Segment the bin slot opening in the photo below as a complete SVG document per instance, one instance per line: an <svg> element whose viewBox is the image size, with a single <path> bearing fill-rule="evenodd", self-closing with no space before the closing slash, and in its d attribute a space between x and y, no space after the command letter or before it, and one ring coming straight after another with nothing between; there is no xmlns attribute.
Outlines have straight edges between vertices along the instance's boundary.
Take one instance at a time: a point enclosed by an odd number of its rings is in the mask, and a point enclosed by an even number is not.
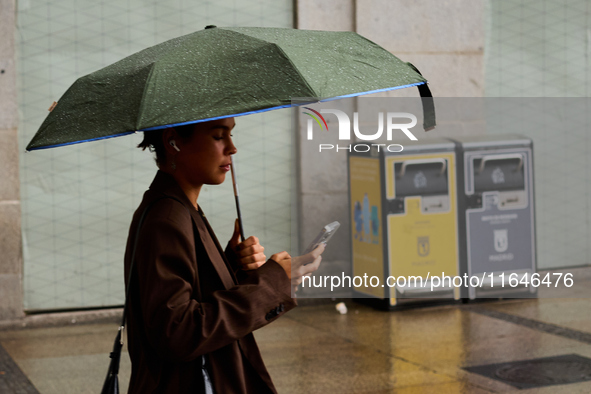
<svg viewBox="0 0 591 394"><path fill-rule="evenodd" d="M522 156L504 157L500 156L496 158L488 156L483 158L477 158L473 159L472 172L474 179L475 192L496 191L521 190L525 190L525 184L523 160Z"/></svg>
<svg viewBox="0 0 591 394"><path fill-rule="evenodd" d="M448 168L446 159L424 160L423 161L415 160L394 163L395 185L395 197L420 196L448 195Z"/></svg>

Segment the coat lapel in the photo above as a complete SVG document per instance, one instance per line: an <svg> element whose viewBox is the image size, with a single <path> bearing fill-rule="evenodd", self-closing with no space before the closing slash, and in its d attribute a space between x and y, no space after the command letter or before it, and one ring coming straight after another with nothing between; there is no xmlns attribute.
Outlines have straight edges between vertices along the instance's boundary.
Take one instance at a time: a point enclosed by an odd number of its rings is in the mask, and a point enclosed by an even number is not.
<svg viewBox="0 0 591 394"><path fill-rule="evenodd" d="M202 218L199 212L195 210L191 210L191 215L194 222L199 233L199 236L209 257L209 258L213 265L226 289L232 288L235 284L228 267L221 254L224 251L220 251L211 236L204 218Z"/></svg>
<svg viewBox="0 0 591 394"><path fill-rule="evenodd" d="M195 208L186 195L171 175L170 175L159 170L150 188L152 191L170 196L183 202L190 212L193 222L198 231L201 240L208 256L226 289L232 288L235 284L234 280L229 267L222 256L223 252L216 244L208 229L208 225L206 220Z"/></svg>

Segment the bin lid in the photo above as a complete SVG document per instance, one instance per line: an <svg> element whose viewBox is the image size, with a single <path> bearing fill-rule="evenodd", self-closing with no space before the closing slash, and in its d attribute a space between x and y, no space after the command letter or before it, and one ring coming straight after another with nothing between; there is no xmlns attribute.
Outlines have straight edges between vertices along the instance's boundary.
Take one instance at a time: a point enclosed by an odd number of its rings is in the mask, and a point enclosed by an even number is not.
<svg viewBox="0 0 591 394"><path fill-rule="evenodd" d="M488 149L492 148L519 147L531 147L532 141L529 137L512 134L504 134L492 135L486 134L488 135L473 135L449 138L450 141L455 141L461 144L464 149L480 149L484 148Z"/></svg>
<svg viewBox="0 0 591 394"><path fill-rule="evenodd" d="M455 149L455 145L453 141L445 138L429 138L415 141L405 140L393 140L388 142L388 144L399 144L403 146L403 150L400 152L390 153L386 151L386 155L399 155L409 153L422 153L435 152L452 151Z"/></svg>

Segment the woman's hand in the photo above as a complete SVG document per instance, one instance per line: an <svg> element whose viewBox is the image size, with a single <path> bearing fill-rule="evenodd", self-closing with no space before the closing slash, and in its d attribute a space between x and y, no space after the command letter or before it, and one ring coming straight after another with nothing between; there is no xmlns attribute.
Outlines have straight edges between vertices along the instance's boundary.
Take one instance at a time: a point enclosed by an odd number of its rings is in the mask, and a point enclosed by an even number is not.
<svg viewBox="0 0 591 394"><path fill-rule="evenodd" d="M264 247L259 243L259 239L253 235L240 243L239 242L240 233L239 230L238 218L235 223L235 228L234 233L230 241L230 246L238 256L241 270L252 270L261 267L266 261L266 257L264 253Z"/></svg>
<svg viewBox="0 0 591 394"><path fill-rule="evenodd" d="M295 291L297 287L302 281L304 276L309 276L318 269L319 266L322 259L321 255L325 249L325 245L321 244L311 252L305 255L299 256L293 258L285 251L271 256L271 259L280 264L290 279Z"/></svg>

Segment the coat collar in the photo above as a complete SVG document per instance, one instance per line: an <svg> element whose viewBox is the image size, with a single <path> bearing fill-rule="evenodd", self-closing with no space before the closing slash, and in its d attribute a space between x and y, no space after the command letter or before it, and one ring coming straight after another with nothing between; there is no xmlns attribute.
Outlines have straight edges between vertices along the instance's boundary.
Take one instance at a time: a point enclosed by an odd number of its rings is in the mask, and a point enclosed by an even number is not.
<svg viewBox="0 0 591 394"><path fill-rule="evenodd" d="M169 174L160 170L159 170L156 175L150 186L150 190L155 192L164 194L175 198L182 201L183 203L191 212L196 210L194 206L188 198L182 189L178 184L172 175Z"/></svg>
<svg viewBox="0 0 591 394"><path fill-rule="evenodd" d="M218 241L208 223L201 209L197 210L173 177L167 173L159 170L150 186L150 190L159 193L178 199L186 206L190 213L194 224L198 231L201 240L207 253L225 288L229 289L235 285L230 266Z"/></svg>

